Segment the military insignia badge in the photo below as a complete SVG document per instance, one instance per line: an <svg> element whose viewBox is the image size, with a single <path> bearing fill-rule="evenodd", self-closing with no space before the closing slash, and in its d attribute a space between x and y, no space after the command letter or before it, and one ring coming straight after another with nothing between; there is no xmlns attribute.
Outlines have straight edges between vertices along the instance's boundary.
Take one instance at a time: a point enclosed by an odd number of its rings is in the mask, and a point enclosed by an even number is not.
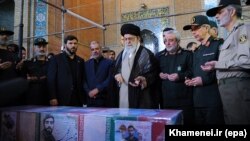
<svg viewBox="0 0 250 141"><path fill-rule="evenodd" d="M242 44L246 42L247 40L247 35L244 34L239 37L239 42Z"/></svg>

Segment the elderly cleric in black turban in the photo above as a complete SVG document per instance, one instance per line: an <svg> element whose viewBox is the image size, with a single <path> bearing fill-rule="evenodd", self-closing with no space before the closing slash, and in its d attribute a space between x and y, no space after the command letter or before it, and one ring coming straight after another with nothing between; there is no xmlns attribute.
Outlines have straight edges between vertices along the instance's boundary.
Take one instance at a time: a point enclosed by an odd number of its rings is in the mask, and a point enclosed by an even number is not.
<svg viewBox="0 0 250 141"><path fill-rule="evenodd" d="M126 24L122 25L121 30L121 35L124 36L126 34L132 34L130 35L140 36L140 28L137 26L133 24L127 23L129 24Z"/></svg>

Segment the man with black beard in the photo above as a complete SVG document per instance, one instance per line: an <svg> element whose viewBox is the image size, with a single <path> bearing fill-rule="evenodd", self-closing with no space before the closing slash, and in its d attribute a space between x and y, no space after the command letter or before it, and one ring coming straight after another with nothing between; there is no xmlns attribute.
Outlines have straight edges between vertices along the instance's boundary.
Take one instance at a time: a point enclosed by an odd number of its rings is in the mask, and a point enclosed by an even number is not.
<svg viewBox="0 0 250 141"><path fill-rule="evenodd" d="M120 86L118 90L119 96L119 108L153 108L154 103L155 93L153 93L153 85L156 81L157 75L156 59L151 51L141 45L140 28L133 24L124 24L121 28L121 35L123 36L125 48L118 56L115 65L115 69L114 73L118 86Z"/></svg>
<svg viewBox="0 0 250 141"><path fill-rule="evenodd" d="M54 121L55 123L54 118L53 116L48 114L48 116L47 114L43 120L43 123L44 129L42 130L41 137L44 141L56 141L52 133L54 128Z"/></svg>
<svg viewBox="0 0 250 141"><path fill-rule="evenodd" d="M55 106L59 105L62 106L83 106L83 104L86 104L86 99L83 87L83 83L85 79L85 68L84 59L83 59L76 55L76 53L78 45L78 38L72 35L69 35L65 37L64 42L64 48L63 52L59 54L54 56L49 62L47 77L48 89L49 93L50 105Z"/></svg>
<svg viewBox="0 0 250 141"><path fill-rule="evenodd" d="M9 37L13 35L15 33L11 31L6 29L5 27L0 27L0 73L0 82L7 80L9 80L17 77L17 73L15 71L15 60L16 62L15 54L7 50L7 46L9 41Z"/></svg>
<svg viewBox="0 0 250 141"><path fill-rule="evenodd" d="M48 60L46 56L46 50L48 42L43 38L36 38L34 42L34 56L32 59L24 61L22 66L21 69L21 73L23 77L27 79L29 83L29 87L27 92L25 96L25 104L32 105L48 105L49 103L47 87L47 76L46 78L48 64Z"/></svg>

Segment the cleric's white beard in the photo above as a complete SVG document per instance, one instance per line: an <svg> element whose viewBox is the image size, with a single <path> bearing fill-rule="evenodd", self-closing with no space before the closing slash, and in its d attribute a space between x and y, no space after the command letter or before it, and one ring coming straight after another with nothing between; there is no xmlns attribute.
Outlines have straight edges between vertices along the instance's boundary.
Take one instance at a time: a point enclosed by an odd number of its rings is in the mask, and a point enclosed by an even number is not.
<svg viewBox="0 0 250 141"><path fill-rule="evenodd" d="M125 44L123 56L121 57L124 57L126 53L128 55L129 55L130 58L135 55L137 49L140 45L140 43L136 43L138 44L133 44L132 46L128 46Z"/></svg>
<svg viewBox="0 0 250 141"><path fill-rule="evenodd" d="M134 45L130 46L125 45L124 51L130 54L134 52L135 52L136 48L137 48L137 44L132 44Z"/></svg>
<svg viewBox="0 0 250 141"><path fill-rule="evenodd" d="M136 48L138 44L132 44L132 46L129 46L125 44L125 50L130 50Z"/></svg>

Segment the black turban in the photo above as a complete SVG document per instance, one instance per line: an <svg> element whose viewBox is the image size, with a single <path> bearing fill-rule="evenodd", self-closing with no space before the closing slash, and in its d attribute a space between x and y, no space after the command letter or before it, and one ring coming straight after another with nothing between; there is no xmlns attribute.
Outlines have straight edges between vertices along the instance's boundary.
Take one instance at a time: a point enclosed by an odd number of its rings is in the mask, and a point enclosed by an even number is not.
<svg viewBox="0 0 250 141"><path fill-rule="evenodd" d="M133 24L124 24L123 26L122 24L121 31L121 35L124 36L125 34L129 34L137 36L140 36L140 28L137 26Z"/></svg>

